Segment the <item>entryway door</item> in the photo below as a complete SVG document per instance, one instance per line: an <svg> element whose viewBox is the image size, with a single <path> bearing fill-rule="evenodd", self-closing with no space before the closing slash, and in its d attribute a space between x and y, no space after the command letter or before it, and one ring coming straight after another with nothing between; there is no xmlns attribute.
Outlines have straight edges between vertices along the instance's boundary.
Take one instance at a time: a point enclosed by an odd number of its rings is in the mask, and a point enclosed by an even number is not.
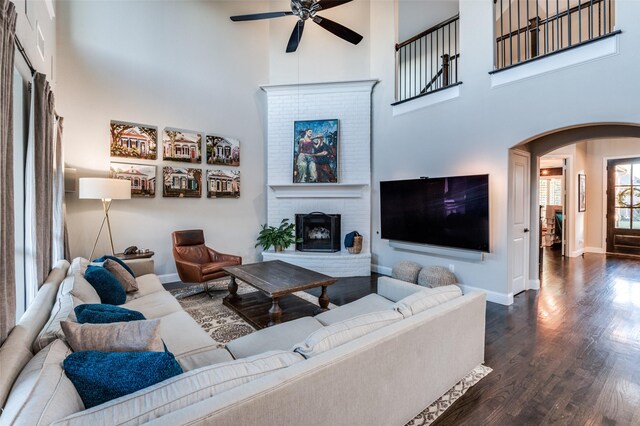
<svg viewBox="0 0 640 426"><path fill-rule="evenodd" d="M640 158L627 158L623 159L608 160L607 172L607 252L617 254L640 255Z"/></svg>
<svg viewBox="0 0 640 426"><path fill-rule="evenodd" d="M527 289L529 280L530 222L530 153L513 150L510 153L509 209L510 245L509 251L510 259L509 276L513 296Z"/></svg>

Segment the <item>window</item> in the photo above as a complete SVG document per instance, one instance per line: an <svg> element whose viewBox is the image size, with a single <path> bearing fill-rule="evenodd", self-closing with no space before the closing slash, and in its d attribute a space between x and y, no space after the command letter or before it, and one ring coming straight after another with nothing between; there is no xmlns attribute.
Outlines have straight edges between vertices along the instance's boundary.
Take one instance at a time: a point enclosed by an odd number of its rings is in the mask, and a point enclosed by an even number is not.
<svg viewBox="0 0 640 426"><path fill-rule="evenodd" d="M562 205L562 177L541 177L539 180L539 204L545 208L541 208L541 219L546 219L546 205Z"/></svg>
<svg viewBox="0 0 640 426"><path fill-rule="evenodd" d="M625 164L619 164L615 166L615 228L620 229L640 229L640 162L630 162Z"/></svg>

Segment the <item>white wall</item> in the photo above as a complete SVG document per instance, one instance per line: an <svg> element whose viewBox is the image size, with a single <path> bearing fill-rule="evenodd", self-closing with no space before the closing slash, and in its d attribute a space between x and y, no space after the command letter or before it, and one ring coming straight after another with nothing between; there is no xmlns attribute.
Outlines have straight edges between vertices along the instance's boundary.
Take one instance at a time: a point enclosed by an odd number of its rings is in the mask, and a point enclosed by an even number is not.
<svg viewBox="0 0 640 426"><path fill-rule="evenodd" d="M633 1L617 1L616 26L621 29L619 54L493 88L488 72L493 69L493 1L463 0L460 4L461 96L457 99L396 117L392 116L394 69L393 59L394 25L388 17L394 15L393 3L381 1L371 3L372 44L371 77L381 80L374 93L373 146L373 243L374 263L388 268L401 259L411 259L425 265L454 263L457 277L465 285L481 287L507 299L511 291L507 279L507 188L508 148L533 137L564 127L593 122L640 122L640 112L635 106L640 90L640 86L634 83L635 53L640 47L640 3ZM476 263L445 259L394 250L387 241L375 236L379 229L379 209L378 182L382 180L489 172L491 197L491 253L484 263ZM602 78L614 70L617 78Z"/></svg>
<svg viewBox="0 0 640 426"><path fill-rule="evenodd" d="M458 13L458 0L398 0L398 41L403 41L408 39L452 17Z"/></svg>
<svg viewBox="0 0 640 426"><path fill-rule="evenodd" d="M171 232L179 229L204 228L207 243L218 250L243 256L247 262L256 260L257 252L253 246L261 223L266 219L264 151L265 102L258 86L268 80L268 24L264 21L245 26L232 23L228 17L234 14L249 13L267 6L260 2L210 1L89 1L67 1L59 3L58 55L59 59L59 111L65 118L64 142L67 166L77 168L79 176L106 176L109 166L109 120L125 120L158 126L160 133L164 127L177 127L237 138L241 141L241 197L237 199L207 199L204 191L201 199L162 198L162 186L158 184L155 198L113 202L111 214L116 252L131 244L155 250L156 273L163 274L176 272L171 250ZM69 235L72 256L88 256L101 220L101 206L98 200L77 200L77 194L67 194ZM162 159L145 162L157 165L158 183L161 179ZM106 252L108 247L105 235L97 251ZM203 170L217 167L200 165Z"/></svg>
<svg viewBox="0 0 640 426"><path fill-rule="evenodd" d="M605 192L606 188L606 160L615 158L640 157L640 140L631 138L621 139L590 140L586 142L587 212L587 219L586 242L589 251L606 251L605 235L606 229L604 219L606 212Z"/></svg>

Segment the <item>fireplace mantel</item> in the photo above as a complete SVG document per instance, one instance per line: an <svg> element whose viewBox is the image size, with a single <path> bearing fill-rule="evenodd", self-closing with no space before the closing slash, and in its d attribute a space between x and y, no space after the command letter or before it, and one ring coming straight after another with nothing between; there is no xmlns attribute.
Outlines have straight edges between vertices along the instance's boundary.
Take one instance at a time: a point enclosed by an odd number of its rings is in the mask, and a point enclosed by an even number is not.
<svg viewBox="0 0 640 426"><path fill-rule="evenodd" d="M321 183L315 184L312 183L308 184L272 184L268 185L274 192L276 198L362 198L363 192L369 185L368 183L358 184L325 184Z"/></svg>

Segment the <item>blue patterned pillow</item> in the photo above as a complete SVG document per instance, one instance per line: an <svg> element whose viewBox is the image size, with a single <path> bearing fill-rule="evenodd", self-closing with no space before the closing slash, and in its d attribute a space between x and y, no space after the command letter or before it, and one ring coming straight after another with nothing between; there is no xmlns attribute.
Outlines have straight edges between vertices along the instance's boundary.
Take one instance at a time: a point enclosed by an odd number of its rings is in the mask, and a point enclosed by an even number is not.
<svg viewBox="0 0 640 426"><path fill-rule="evenodd" d="M117 322L125 322L141 320L146 320L145 316L139 312L112 305L104 304L83 304L75 307L74 311L76 316L77 322L81 324L85 323L98 324L103 324Z"/></svg>
<svg viewBox="0 0 640 426"><path fill-rule="evenodd" d="M122 266L135 278L135 275L132 269L122 260L114 256L109 255L105 255L93 261L94 262L103 262L107 260L108 259L110 259L118 263Z"/></svg>
<svg viewBox="0 0 640 426"><path fill-rule="evenodd" d="M119 305L126 303L126 292L120 283L114 275L103 267L97 266L89 265L85 272L85 278L94 288L99 296L102 304Z"/></svg>
<svg viewBox="0 0 640 426"><path fill-rule="evenodd" d="M74 385L84 404L86 409L96 406L116 398L135 392L183 373L182 369L171 352L113 352L81 351L70 354L64 361L63 365L66 375Z"/></svg>

